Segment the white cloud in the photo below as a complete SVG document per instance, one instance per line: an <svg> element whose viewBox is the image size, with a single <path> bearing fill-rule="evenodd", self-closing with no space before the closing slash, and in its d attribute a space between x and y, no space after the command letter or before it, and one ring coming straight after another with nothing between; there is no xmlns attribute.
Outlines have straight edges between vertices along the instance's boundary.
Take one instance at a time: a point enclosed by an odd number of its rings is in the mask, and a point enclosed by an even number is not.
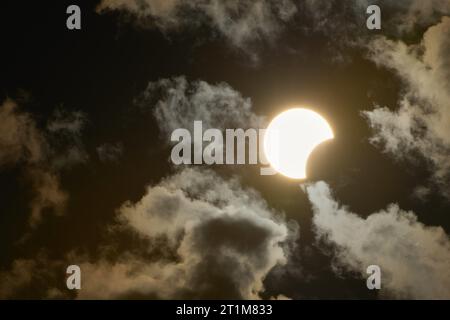
<svg viewBox="0 0 450 320"><path fill-rule="evenodd" d="M265 118L257 115L253 112L251 100L243 96L226 83L210 84L204 81L189 81L183 76L167 79L161 79L155 82L150 82L147 87L136 101L136 104L146 109L151 109L156 120L164 141L170 144L173 131L182 128L187 129L192 135L194 131L194 121L201 121L203 130L212 128L221 130L224 135L226 129L258 129L266 127ZM203 153L201 144L194 144L197 152ZM220 145L220 141L215 141L216 147Z"/></svg>
<svg viewBox="0 0 450 320"><path fill-rule="evenodd" d="M394 70L405 84L405 88L400 100L398 109L393 111L385 107L378 107L373 110L363 112L374 132L371 142L384 146L384 151L400 158L414 158L417 153L429 161L432 167L434 181L441 186L443 194L449 196L450 160L450 62L448 58L450 54L450 18L444 17L440 23L428 29L419 45L408 45L400 41L394 41L381 37L370 43L370 58L379 65Z"/></svg>
<svg viewBox="0 0 450 320"><path fill-rule="evenodd" d="M324 181L306 186L306 190L314 212L313 223L318 238L334 246L337 267L359 272L363 278L367 277L366 268L370 265L380 265L382 272L382 294L401 298L432 299L450 299L450 239L441 227L430 227L418 222L415 213L401 210L396 204L389 205L387 209L372 214L364 219L338 203L332 196L329 186Z"/></svg>
<svg viewBox="0 0 450 320"><path fill-rule="evenodd" d="M146 89L137 100L137 104L145 107L149 107L153 108L153 113L158 123L161 132L170 140L170 136L173 130L180 128L186 128L192 132L193 128L193 124L195 120L201 120L203 124L203 129L214 128L220 129L235 128L262 128L264 123L264 119L254 114L252 110L252 104L250 99L244 97L237 91L225 83L212 84L202 81L195 81L191 82L187 81L185 77L178 77L169 79L162 79L158 81L149 83Z"/></svg>
<svg viewBox="0 0 450 320"><path fill-rule="evenodd" d="M78 298L109 298L142 295L147 297L168 298L259 298L259 294L264 290L263 281L272 268L285 263L288 253L284 246L286 241L293 241L296 230L285 223L283 217L271 210L260 196L254 191L242 188L237 180L225 180L210 170L185 169L165 179L157 185L149 187L142 199L136 203L126 202L117 213L120 227L137 235L148 243L148 253L159 250L165 253L162 258L155 261L144 259L145 254L124 253L112 262L105 260L83 264L84 276L84 286Z"/></svg>
<svg viewBox="0 0 450 320"><path fill-rule="evenodd" d="M34 259L16 259L10 269L0 272L0 298L11 298L21 296L25 292L37 297L58 298L68 298L75 294L81 299L147 298L172 299L176 298L201 299L210 298L259 299L264 289L263 281L272 269L284 266L298 235L297 225L294 221L286 222L283 215L271 209L256 191L242 188L237 178L225 180L210 170L184 169L153 186L149 186L144 196L136 203L128 201L118 209L116 223L109 226L109 242L99 248L100 256L94 259L70 252L63 260L51 260L41 253ZM80 265L82 272L82 289L76 293L65 290L62 270L70 263ZM126 234L139 239L140 245L121 251L113 240Z"/></svg>

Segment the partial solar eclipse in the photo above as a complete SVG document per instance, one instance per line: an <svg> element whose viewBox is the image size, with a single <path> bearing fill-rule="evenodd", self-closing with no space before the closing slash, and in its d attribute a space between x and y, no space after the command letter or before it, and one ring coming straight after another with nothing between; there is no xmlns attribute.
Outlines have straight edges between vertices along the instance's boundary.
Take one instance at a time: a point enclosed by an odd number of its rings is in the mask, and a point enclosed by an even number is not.
<svg viewBox="0 0 450 320"><path fill-rule="evenodd" d="M267 129L264 136L264 152L267 159L271 166L279 173L287 177L294 179L305 179L307 162L310 155L317 146L326 141L334 138L333 132L329 124L322 116L315 112L308 109L300 108L294 108L281 113L272 120Z"/></svg>

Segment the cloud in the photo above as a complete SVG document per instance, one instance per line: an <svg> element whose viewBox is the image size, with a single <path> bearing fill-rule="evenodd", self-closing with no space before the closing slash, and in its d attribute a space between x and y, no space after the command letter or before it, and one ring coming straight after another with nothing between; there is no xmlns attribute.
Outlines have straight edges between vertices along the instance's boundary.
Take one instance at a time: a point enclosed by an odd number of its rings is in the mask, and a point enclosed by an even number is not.
<svg viewBox="0 0 450 320"><path fill-rule="evenodd" d="M292 0L260 0L250 1L232 0L228 1L212 0L201 1L197 0L144 0L140 1L114 0L103 0L97 8L97 12L102 13L109 11L123 11L133 16L141 26L155 26L165 33L174 32L188 28L195 28L206 24L222 36L233 46L240 49L247 50L254 43L258 41L271 41L280 31L283 25L295 15L297 8Z"/></svg>
<svg viewBox="0 0 450 320"><path fill-rule="evenodd" d="M46 126L46 138L51 146L51 165L56 169L68 168L74 165L86 162L88 159L88 155L84 148L81 138L82 131L86 124L87 118L85 114L79 111L68 111L58 107L53 113Z"/></svg>
<svg viewBox="0 0 450 320"><path fill-rule="evenodd" d="M256 191L243 188L237 179L225 179L210 170L186 168L149 187L142 199L136 202L127 201L118 209L116 223L108 226L110 242L98 247L99 255L94 259L81 255L69 258L67 264L79 263L82 269L83 283L78 298L131 298L135 297L160 298L259 298L264 289L263 281L275 267L282 268L295 245L298 235L298 225L294 222L286 222L282 214L271 209ZM150 107L163 134L169 134L174 128L185 127L190 128L194 120L203 120L204 127L228 128L258 126L264 120L252 113L250 100L242 96L225 83L214 85L201 81L189 83L184 77L162 80L152 83L136 102L144 108ZM34 171L34 181L46 186L47 192L36 193L36 221L41 219L40 214L51 205L56 214L63 211L66 199L64 193L58 193L58 184L52 171ZM14 285L7 295L13 296L34 286L38 278L29 279L13 265L9 271L3 273L2 278L18 277ZM65 292L50 278L45 297L59 297ZM46 126L55 130L75 133L77 126L63 125L64 121L57 121L57 125ZM137 244L124 250L115 239L130 236ZM108 153L109 146L98 150L101 157ZM54 141L43 138L50 150ZM20 275L24 275L26 281L19 280ZM56 265L61 265L62 261L55 261ZM46 151L45 155L53 153Z"/></svg>
<svg viewBox="0 0 450 320"><path fill-rule="evenodd" d="M54 132L67 132L79 136L85 124L86 120L86 116L82 112L78 111L73 112L69 112L63 109L56 109L51 119L47 125L48 131L53 133Z"/></svg>
<svg viewBox="0 0 450 320"><path fill-rule="evenodd" d="M240 0L102 0L96 11L101 14L108 12L120 12L121 17L125 17L143 28L157 28L166 35L185 32L200 32L205 25L223 38L233 47L245 52L257 64L259 59L258 44L267 43L279 49L297 50L298 43L292 43L288 38L282 38L282 31L289 29L299 33L299 37L318 33L326 36L329 41L328 45L334 62L347 62L351 57L346 54L345 48L349 47L363 49L374 35L374 31L366 29L367 9L370 5L379 5L381 9L383 34L392 38L399 39L405 37L412 38L423 29L435 24L444 16L450 15L450 0L401 0L354 0L350 1L330 0L256 0L252 1ZM285 40L281 44L279 40Z"/></svg>
<svg viewBox="0 0 450 320"><path fill-rule="evenodd" d="M117 162L122 155L123 151L123 144L119 142L117 143L112 144L110 143L106 143L101 145L96 148L97 154L101 162Z"/></svg>
<svg viewBox="0 0 450 320"><path fill-rule="evenodd" d="M170 144L173 131L180 128L187 129L192 135L194 131L194 121L201 121L203 130L214 128L220 130L225 135L225 129L258 129L266 127L266 119L253 113L251 100L243 96L226 83L210 84L201 80L190 82L183 76L166 79L161 79L155 82L150 82L147 87L134 102L142 108L151 110L159 128L163 140ZM192 138L193 148L202 155L202 144L195 144ZM214 141L216 147L223 145L224 141Z"/></svg>
<svg viewBox="0 0 450 320"><path fill-rule="evenodd" d="M370 47L370 58L380 66L391 69L398 75L405 85L397 110L391 110L386 107L377 107L371 111L363 112L374 132L371 142L383 147L384 151L398 158L405 158L414 159L418 154L429 162L433 171L434 181L441 186L442 193L449 197L450 165L449 157L450 153L450 62L448 58L450 54L450 18L445 16L440 23L427 30L420 44L416 45L408 45L400 41L394 41L381 37L371 42Z"/></svg>
<svg viewBox="0 0 450 320"><path fill-rule="evenodd" d="M257 298L264 290L263 281L274 267L284 265L298 235L297 223L287 223L281 214L274 212L254 190L243 189L237 179L224 179L212 171L189 168L184 168L147 189L146 193L137 203L127 202L118 210L117 224L111 228L112 232L127 232L137 236L146 243L145 252L129 250L110 258L102 258L82 264L85 285L78 298L107 298L130 297L165 298ZM142 108L149 108L156 120L161 133L168 141L173 130L180 128L192 129L194 120L202 120L204 128L260 128L265 120L253 113L251 101L225 83L212 85L202 81L188 82L184 76L151 82L135 103ZM114 244L108 248L115 252ZM99 275L108 274L107 278Z"/></svg>
<svg viewBox="0 0 450 320"><path fill-rule="evenodd" d="M60 299L69 297L70 295L65 287L65 272L67 264L62 261L50 260L47 255L41 252L33 259L18 259L14 261L10 269L6 271L0 271L0 299L13 299L17 298L22 299L40 299L44 298L51 299Z"/></svg>
<svg viewBox="0 0 450 320"><path fill-rule="evenodd" d="M5 299L13 297L18 290L28 284L32 281L33 275L32 271L34 266L35 266L35 262L31 260L20 259L15 261L9 272L1 272L0 275L1 282L0 287L0 299Z"/></svg>
<svg viewBox="0 0 450 320"><path fill-rule="evenodd" d="M152 108L154 117L156 118L160 131L167 137L169 141L171 133L176 129L181 128L186 128L192 132L193 128L193 124L195 120L201 120L203 124L203 129L214 128L223 130L229 128L259 128L263 127L264 119L254 114L252 110L252 104L250 98L245 98L237 91L224 82L216 84L212 84L202 81L188 82L184 76L167 79L162 79L155 82L150 82L146 89L136 101L139 106Z"/></svg>
<svg viewBox="0 0 450 320"><path fill-rule="evenodd" d="M67 193L61 189L59 174L60 170L81 162L85 161L87 157L80 140L80 131L84 122L81 114L65 112L61 110L57 111L49 121L46 129L39 129L32 115L21 110L13 100L6 100L0 107L0 167L11 166L20 166L24 168L24 172L31 181L34 197L30 205L31 209L30 226L35 227L42 219L43 214L48 210L57 215L62 215L68 197Z"/></svg>
<svg viewBox="0 0 450 320"><path fill-rule="evenodd" d="M381 9L383 33L392 36L401 37L407 34L411 34L419 28L431 26L440 20L442 16L450 14L450 0L431 0L427 1L417 0L404 0L400 1L392 0L356 0L343 2L336 0L306 0L300 4L299 10L303 12L309 18L312 25L311 29L317 31L322 31L333 35L337 33L347 32L345 36L355 37L355 33L361 36L367 31L366 26L366 20L369 15L365 12L370 5L378 5Z"/></svg>
<svg viewBox="0 0 450 320"><path fill-rule="evenodd" d="M336 267L359 272L362 277L367 277L366 268L370 265L380 265L382 272L382 294L402 298L429 299L450 299L450 239L441 227L430 227L418 222L415 213L401 210L396 204L391 204L386 209L372 214L364 219L338 203L332 196L329 186L324 181L306 186L306 190L314 211L313 224L318 238L334 246L334 252L336 260Z"/></svg>
<svg viewBox="0 0 450 320"><path fill-rule="evenodd" d="M18 111L18 106L11 100L6 100L0 108L0 123L2 124L0 127L0 165L8 165L16 163L20 161L25 161L29 163L37 163L42 159L46 147L44 138L37 129L34 121L29 114Z"/></svg>
<svg viewBox="0 0 450 320"><path fill-rule="evenodd" d="M288 227L281 215L270 209L262 198L254 191L242 188L236 179L225 180L210 170L185 169L155 185L149 187L145 195L137 203L127 202L118 211L118 220L120 228L131 232L147 242L147 254L123 253L113 261L105 259L83 264L84 286L78 298L106 298L129 297L135 295L158 298L259 298L259 294L264 290L263 281L271 269L286 262L288 252L284 245L287 240L295 239L291 234L297 229ZM144 258L156 250L164 253L156 260Z"/></svg>
<svg viewBox="0 0 450 320"><path fill-rule="evenodd" d="M414 31L417 26L422 27L426 27L435 24L444 15L450 14L450 0L431 0L427 1L415 0L408 0L406 1L392 1L392 5L399 11L393 22L397 27L399 32L402 33Z"/></svg>
<svg viewBox="0 0 450 320"><path fill-rule="evenodd" d="M35 191L35 195L31 203L31 208L30 225L35 226L40 222L45 209L51 209L54 214L60 216L58 215L63 215L68 198L68 194L61 189L59 176L55 173L37 168L30 168L28 173L32 181L33 187Z"/></svg>

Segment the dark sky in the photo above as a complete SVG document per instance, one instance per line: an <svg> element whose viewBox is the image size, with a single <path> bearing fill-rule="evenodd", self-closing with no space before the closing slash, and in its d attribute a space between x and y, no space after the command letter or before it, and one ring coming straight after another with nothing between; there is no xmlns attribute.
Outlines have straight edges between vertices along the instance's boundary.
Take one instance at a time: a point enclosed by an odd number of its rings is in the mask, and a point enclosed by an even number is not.
<svg viewBox="0 0 450 320"><path fill-rule="evenodd" d="M401 101L414 87L400 68L389 64L394 58L377 61L367 43L379 36L397 40L407 45L418 44L429 27L440 24L440 17L450 14L445 0L432 18L421 20L408 32L396 34L388 20L382 31L370 31L365 28L365 13L334 3L329 10L329 25L324 27L303 2L297 3L298 11L272 39L249 40L250 45L241 47L232 44L225 34L207 22L192 26L185 22L172 31L151 23L151 16L139 21L127 11L95 12L99 1L2 1L0 12L0 38L2 42L0 66L1 109L8 99L17 105L16 115L26 115L27 130L22 146L38 131L46 155L35 162L26 146L20 157L11 156L13 145L0 140L0 286L0 298L19 298L74 297L78 294L65 289L65 267L70 264L90 265L81 271L115 279L114 266L127 260L136 261L133 271L139 285L124 284L124 290L105 296L89 292L83 297L106 298L249 298L240 287L261 271L264 288L257 292L262 299L282 295L294 299L339 298L360 299L428 297L449 298L448 278L443 290L428 289L411 293L395 280L402 267L411 282L417 281L415 271L420 275L450 267L448 236L450 229L448 190L449 167L436 163L449 160L448 141L437 142L425 134L416 139L439 149L440 158L434 162L423 155L422 144L416 148L403 147L391 152L383 152L383 144L373 144L368 140L376 134L361 111L387 106L391 110L398 110ZM270 265L272 250L259 246L271 237L244 218L241 222L220 220L205 221L190 234L181 232L174 238L192 245L174 250L162 234L146 237L125 224L119 213L124 203L136 204L148 193L147 186L159 185L164 178L170 181L177 170L170 162L170 147L153 112L160 95L152 96L143 106L136 102L148 88L148 84L182 75L189 84L203 81L213 86L223 82L246 98L251 98L252 112L270 119L288 106L306 105L323 115L334 129L335 139L322 145L313 152L308 164L308 180L299 182L279 176L260 176L258 166L196 168L204 178L216 173L224 182L237 175L242 189L253 188L282 221L281 225L298 225L299 234L282 247L287 258L286 266ZM364 219L396 202L401 210L412 211L422 225L411 231L382 229L387 246L380 246L376 237L361 240L359 231L347 242L333 241L333 235L315 223L311 197L298 186L303 182L313 184L325 180L337 202ZM138 275L154 272L145 268L173 269L160 261L183 261L189 262L187 283L174 292L167 293L158 286L171 287L171 278L153 288L144 286ZM30 213L40 187L37 176L53 177L68 198L60 212L50 205L44 206L38 224L30 224ZM364 271L345 261L345 257L356 259L364 269L367 256L381 258L372 262L386 268L387 285L380 291L369 291L366 286ZM66 7L77 3L82 9L82 30L72 31L66 29ZM390 259L392 245L400 255L407 240L422 247L416 257L396 261ZM433 232L427 227L442 227L443 237L436 246L431 237L414 238L420 231ZM407 6L415 1L405 1L405 7L392 5L386 0L386 18L409 12ZM236 260L209 256L227 245L238 253ZM409 267L408 262L424 257L431 259L440 254L436 269L427 262ZM118 147L119 153L103 159L98 150L99 146ZM439 119L450 128L448 100ZM70 129L73 114L82 115L82 127ZM443 74L450 75L448 54L439 67ZM410 98L419 105L428 105L427 95ZM175 200L164 198L157 208L163 211ZM68 127L58 131L50 128L60 120ZM181 187L188 195L192 190L201 200L205 192ZM354 254L349 243L364 243ZM243 274L217 275L235 268ZM420 185L427 196L419 197L414 193ZM70 163L71 150L82 156ZM441 112L440 99L430 113ZM377 255L369 255L372 249L368 243L378 247ZM444 174L436 178L436 168L443 168ZM420 130L432 130L425 120ZM203 257L203 263L191 264L198 256ZM236 243L228 244L228 238L239 238ZM157 229L159 219L149 223ZM450 86L448 77L441 91ZM57 159L64 159L64 165L57 166ZM0 126L9 128L4 117ZM180 204L182 211L194 210ZM377 232L376 228L367 227L368 232ZM59 118L67 114L66 123ZM245 262L253 267L244 269ZM242 227L242 233L232 231Z"/></svg>

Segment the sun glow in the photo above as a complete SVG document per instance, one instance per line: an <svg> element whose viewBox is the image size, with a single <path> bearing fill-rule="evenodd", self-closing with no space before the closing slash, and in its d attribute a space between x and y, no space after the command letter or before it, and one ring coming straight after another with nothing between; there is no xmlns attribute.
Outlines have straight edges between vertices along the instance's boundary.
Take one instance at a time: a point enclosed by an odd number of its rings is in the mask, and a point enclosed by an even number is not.
<svg viewBox="0 0 450 320"><path fill-rule="evenodd" d="M308 109L300 108L294 108L281 113L272 120L267 129L264 138L264 152L267 159L273 168L282 175L295 179L305 179L307 162L310 155L317 146L326 141L334 138L333 132L329 124L322 116L315 112Z"/></svg>

